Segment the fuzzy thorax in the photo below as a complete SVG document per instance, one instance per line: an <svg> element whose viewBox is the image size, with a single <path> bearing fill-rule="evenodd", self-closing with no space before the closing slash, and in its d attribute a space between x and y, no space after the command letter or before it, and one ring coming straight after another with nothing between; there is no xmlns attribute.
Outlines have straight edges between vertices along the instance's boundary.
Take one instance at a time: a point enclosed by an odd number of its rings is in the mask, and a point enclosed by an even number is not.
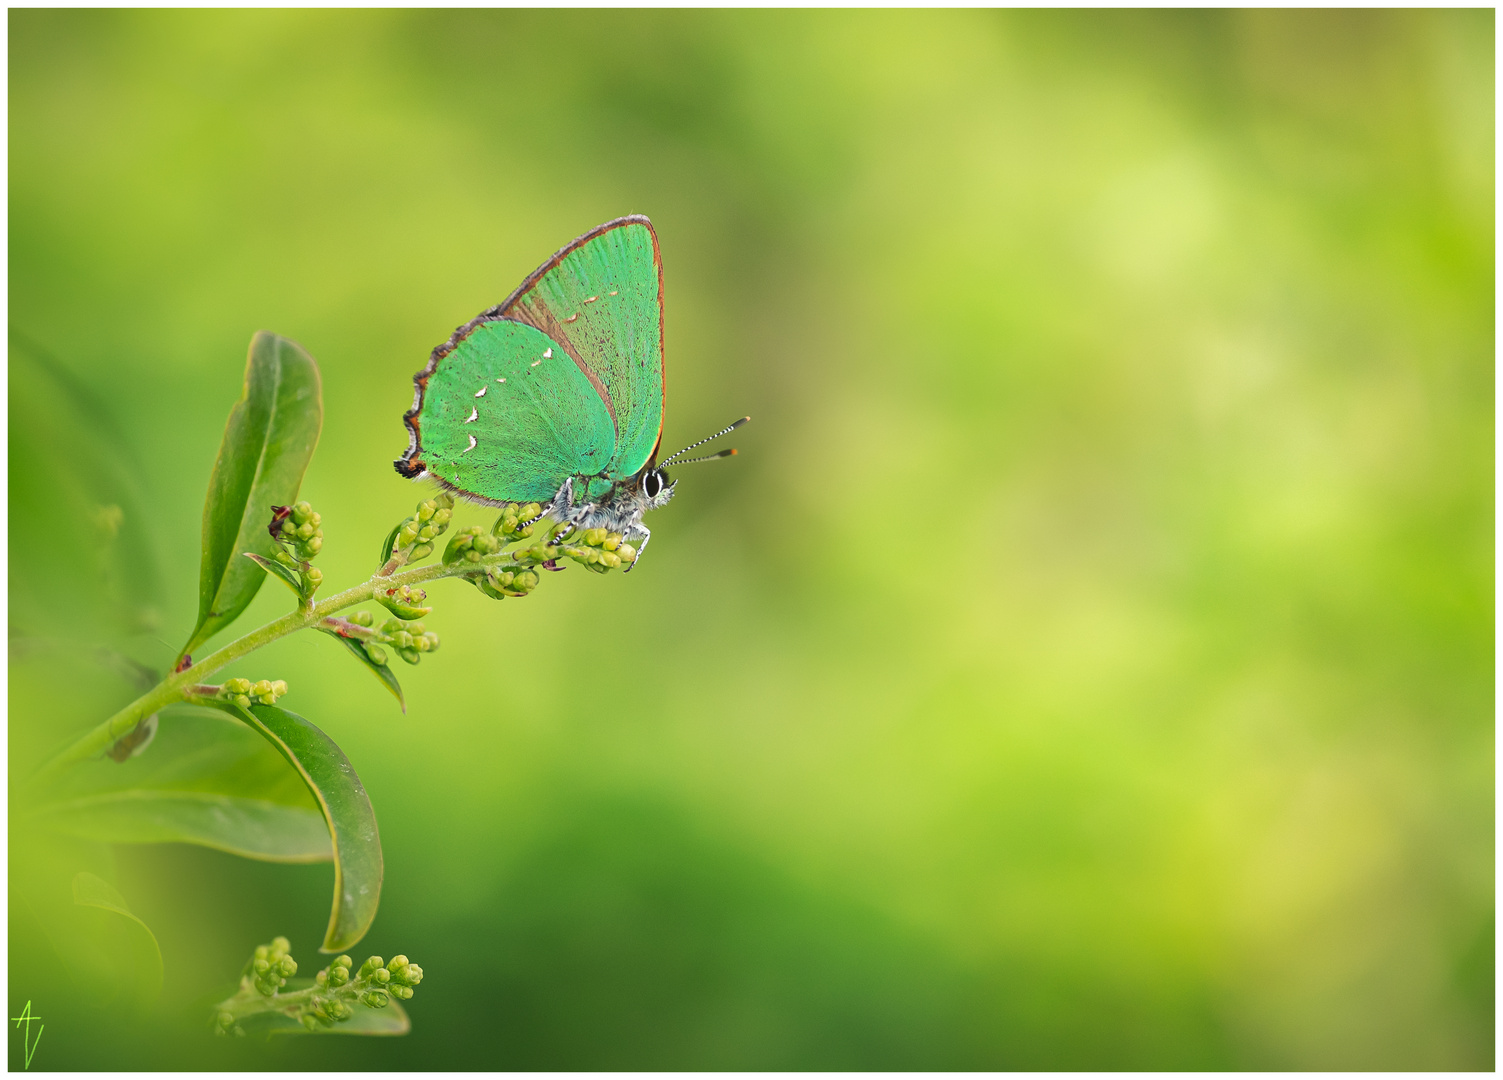
<svg viewBox="0 0 1503 1080"><path fill-rule="evenodd" d="M616 482L598 502L575 503L573 477L567 478L544 514L570 527L570 531L598 528L617 533L629 542L636 536L644 540L639 551L644 549L651 532L640 523L645 512L664 506L672 497L677 481L670 482L664 470L649 468L628 479Z"/></svg>

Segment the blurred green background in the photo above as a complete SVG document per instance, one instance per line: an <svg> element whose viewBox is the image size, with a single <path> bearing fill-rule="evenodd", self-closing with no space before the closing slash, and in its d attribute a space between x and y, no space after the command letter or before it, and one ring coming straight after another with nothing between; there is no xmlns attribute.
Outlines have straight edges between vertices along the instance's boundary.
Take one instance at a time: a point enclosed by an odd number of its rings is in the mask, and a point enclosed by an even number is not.
<svg viewBox="0 0 1503 1080"><path fill-rule="evenodd" d="M383 907L360 952L407 953L427 969L407 1039L212 1040L203 1020L255 944L285 933L310 972L329 907L330 867L262 865L191 847L116 848L112 879L162 942L166 989L144 1020L85 1004L11 898L9 993L48 1023L32 1068L1490 1068L1493 1061L1494 14L1464 12L10 12L9 27L11 781L137 693L92 647L106 643L160 670L193 623L202 493L255 329L298 339L322 364L327 422L303 492L324 513L324 574L337 587L368 575L383 535L426 492L394 474L414 373L434 346L580 231L629 211L653 217L666 265L669 448L750 412L737 461L688 468L637 574L550 576L533 599L497 604L454 582L434 590L443 650L403 674L408 715L327 639L285 641L229 673L288 680L287 703L341 743L373 796L387 857ZM99 506L127 508L114 553L100 561ZM239 625L256 626L287 606L271 584Z"/></svg>

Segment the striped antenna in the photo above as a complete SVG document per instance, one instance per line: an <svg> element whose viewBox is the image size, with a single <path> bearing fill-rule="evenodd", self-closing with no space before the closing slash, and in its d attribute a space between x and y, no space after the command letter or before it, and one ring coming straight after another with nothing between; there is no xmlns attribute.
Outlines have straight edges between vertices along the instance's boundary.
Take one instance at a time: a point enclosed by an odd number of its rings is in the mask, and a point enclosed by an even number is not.
<svg viewBox="0 0 1503 1080"><path fill-rule="evenodd" d="M751 418L747 416L739 419L730 425L710 436L700 440L682 449L660 463L657 467L661 468L666 466L680 456L697 447L731 432L748 422ZM729 452L721 454L713 455L711 457L730 456Z"/></svg>
<svg viewBox="0 0 1503 1080"><path fill-rule="evenodd" d="M733 448L713 454L677 462L677 466L702 462L724 458L737 455L737 450Z"/></svg>

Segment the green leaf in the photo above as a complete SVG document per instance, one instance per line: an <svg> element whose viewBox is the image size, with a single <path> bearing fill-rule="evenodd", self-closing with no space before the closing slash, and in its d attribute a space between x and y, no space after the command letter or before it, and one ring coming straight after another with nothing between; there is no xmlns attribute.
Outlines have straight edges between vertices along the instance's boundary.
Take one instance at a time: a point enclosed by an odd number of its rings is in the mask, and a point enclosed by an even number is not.
<svg viewBox="0 0 1503 1080"><path fill-rule="evenodd" d="M405 700L399 683L389 665L384 663L379 664L370 658L360 641L346 637L332 630L322 630L343 644L357 660L374 673L379 680L393 693L405 714Z"/></svg>
<svg viewBox="0 0 1503 1080"><path fill-rule="evenodd" d="M390 532L383 543L380 566L384 566L391 558L402 523L399 522Z"/></svg>
<svg viewBox="0 0 1503 1080"><path fill-rule="evenodd" d="M113 843L192 843L255 859L291 863L327 861L333 857L329 834L321 814L262 800L205 792L160 791L133 789L54 804L46 808L49 826L62 833Z"/></svg>
<svg viewBox="0 0 1503 1080"><path fill-rule="evenodd" d="M317 443L322 421L321 383L316 361L296 343L265 331L256 333L250 346L242 396L232 409L211 477L203 517L199 617L182 653L187 654L238 617L252 600L265 577L237 555L249 551L270 558L274 549L268 530L272 506L295 503L299 487Z"/></svg>
<svg viewBox="0 0 1503 1080"><path fill-rule="evenodd" d="M274 1012L258 1013L245 1018L241 1022L248 1035L338 1035L397 1036L409 1034L411 1027L410 1018L397 1000L392 999L385 1008L375 1009L359 1004L354 1005L352 1017L329 1028L320 1028L310 1033L299 1021L282 1013ZM315 983L311 978L297 977L289 980L281 993L290 993L308 988Z"/></svg>
<svg viewBox="0 0 1503 1080"><path fill-rule="evenodd" d="M72 878L72 890L75 906L108 913L112 918L85 920L87 928L96 932L94 944L101 956L129 988L125 996L130 1007L141 1008L153 1003L160 994L163 975L163 964L157 940L147 925L131 912L125 900L113 886L92 873L81 871Z"/></svg>
<svg viewBox="0 0 1503 1080"><path fill-rule="evenodd" d="M115 417L117 402L110 402L93 381L78 377L61 358L11 325L9 329L10 361L8 372L12 507L46 505L49 529L87 542L33 548L29 572L12 580L10 622L33 631L103 614L113 630L133 635L156 631L160 620L161 584L157 547L151 526L152 510L140 487L145 470L133 443ZM59 591L76 591L82 606ZM69 620L58 614L70 610Z"/></svg>
<svg viewBox="0 0 1503 1080"><path fill-rule="evenodd" d="M28 814L28 820L64 835L112 843L188 842L250 858L280 862L328 861L334 856L325 818L297 772L257 733L215 711L180 708L161 714L158 735L149 754L119 764L102 760L82 764L46 804Z"/></svg>
<svg viewBox="0 0 1503 1080"><path fill-rule="evenodd" d="M299 573L274 559L270 559L253 552L244 552L243 555L283 581L294 593L301 602L302 598L302 584Z"/></svg>
<svg viewBox="0 0 1503 1080"><path fill-rule="evenodd" d="M321 952L334 953L354 946L369 929L377 910L383 875L383 861L375 815L367 794L347 757L327 735L302 717L274 706L255 705L248 709L226 703L218 707L245 722L269 741L297 771L320 806L333 842L335 879L333 907Z"/></svg>
<svg viewBox="0 0 1503 1080"><path fill-rule="evenodd" d="M284 1016L278 1016L287 1024L278 1024L268 1029L267 1035L299 1035L316 1034L370 1036L386 1037L407 1035L412 1028L409 1016L397 1001L392 1000L387 1006L377 1009L357 1005L349 1020L336 1023L333 1027L310 1032L299 1023Z"/></svg>

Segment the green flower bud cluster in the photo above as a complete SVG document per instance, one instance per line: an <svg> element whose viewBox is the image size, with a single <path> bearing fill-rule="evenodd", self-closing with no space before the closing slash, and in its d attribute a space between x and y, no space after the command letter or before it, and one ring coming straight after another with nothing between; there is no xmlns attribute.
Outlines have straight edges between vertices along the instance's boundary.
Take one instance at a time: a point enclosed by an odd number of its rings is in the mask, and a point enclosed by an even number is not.
<svg viewBox="0 0 1503 1080"><path fill-rule="evenodd" d="M315 512L308 501L301 501L289 508L273 508L280 520L274 526L273 537L286 545L297 559L307 561L317 556L322 546L321 515ZM290 510L286 515L281 514L280 510Z"/></svg>
<svg viewBox="0 0 1503 1080"><path fill-rule="evenodd" d="M486 595L494 599L525 596L539 583L540 577L535 571L520 567L490 566L481 573L468 578Z"/></svg>
<svg viewBox="0 0 1503 1080"><path fill-rule="evenodd" d="M379 956L370 956L356 971L351 956L341 955L316 974L310 987L283 991L287 979L298 970L286 938L278 937L271 944L259 946L244 972L238 993L216 1006L213 1017L216 1033L245 1035L238 1021L256 1013L276 1012L295 1020L308 1030L316 1032L352 1018L357 1005L371 1008L386 1008L392 999L409 1000L422 980L423 970L400 954L387 963Z"/></svg>
<svg viewBox="0 0 1503 1080"><path fill-rule="evenodd" d="M420 619L430 614L433 608L424 605L427 597L426 591L405 586L377 591L376 599L394 615L402 619Z"/></svg>
<svg viewBox="0 0 1503 1080"><path fill-rule="evenodd" d="M390 557L398 566L422 559L433 552L435 539L446 531L451 520L454 504L454 497L445 491L417 505L414 515L404 520L398 527L395 533Z"/></svg>
<svg viewBox="0 0 1503 1080"><path fill-rule="evenodd" d="M536 502L522 504L512 503L505 504L492 530L492 535L503 539L507 542L529 538L533 533L538 523L534 521L542 512L542 507ZM522 522L534 522L523 527Z"/></svg>
<svg viewBox="0 0 1503 1080"><path fill-rule="evenodd" d="M440 639L436 633L425 630L424 624L419 621L405 622L399 619L389 619L380 628L386 642L392 645L405 662L415 665L421 660L421 654L437 650Z"/></svg>
<svg viewBox="0 0 1503 1080"><path fill-rule="evenodd" d="M300 593L305 600L312 597L323 582L323 573L309 562L321 551L323 540L321 517L307 501L300 501L292 506L273 506L273 517L268 530L278 545L274 557L277 562L299 574L302 582Z"/></svg>
<svg viewBox="0 0 1503 1080"><path fill-rule="evenodd" d="M422 969L400 954L387 964L378 956L369 957L352 977L350 969L353 961L349 956L340 956L328 967L315 975L315 994L298 1019L310 1032L348 1019L354 1014L348 1001L354 1001L371 1008L385 1008L393 996L406 1001L413 996L413 989L422 981Z"/></svg>
<svg viewBox="0 0 1503 1080"><path fill-rule="evenodd" d="M560 545L561 553L593 572L604 573L635 561L636 552L632 545L623 543L621 535L601 528L591 528L583 531L568 544Z"/></svg>
<svg viewBox="0 0 1503 1080"><path fill-rule="evenodd" d="M464 561L476 563L486 556L499 553L505 542L502 538L490 534L481 526L476 525L459 531L450 541L442 559L445 566Z"/></svg>
<svg viewBox="0 0 1503 1080"><path fill-rule="evenodd" d="M245 708L253 704L273 705L289 688L284 680L259 680L255 682L241 678L233 678L226 681L222 686L215 688L216 692L212 695L215 699L230 702ZM277 941L286 940L278 937Z"/></svg>
<svg viewBox="0 0 1503 1080"><path fill-rule="evenodd" d="M271 997L285 984L287 979L296 973L298 966L290 954L290 944L287 938L278 936L268 945L261 945L256 948L251 962L249 975L256 990L265 997Z"/></svg>
<svg viewBox="0 0 1503 1080"><path fill-rule="evenodd" d="M370 634L359 637L366 653L374 663L384 664L388 661L383 644L393 647L401 658L410 664L418 664L422 654L437 650L440 640L438 634L427 630L421 621L387 620ZM375 616L369 612L363 611L352 614L346 621L362 628L375 628ZM345 637L355 637L350 632Z"/></svg>

